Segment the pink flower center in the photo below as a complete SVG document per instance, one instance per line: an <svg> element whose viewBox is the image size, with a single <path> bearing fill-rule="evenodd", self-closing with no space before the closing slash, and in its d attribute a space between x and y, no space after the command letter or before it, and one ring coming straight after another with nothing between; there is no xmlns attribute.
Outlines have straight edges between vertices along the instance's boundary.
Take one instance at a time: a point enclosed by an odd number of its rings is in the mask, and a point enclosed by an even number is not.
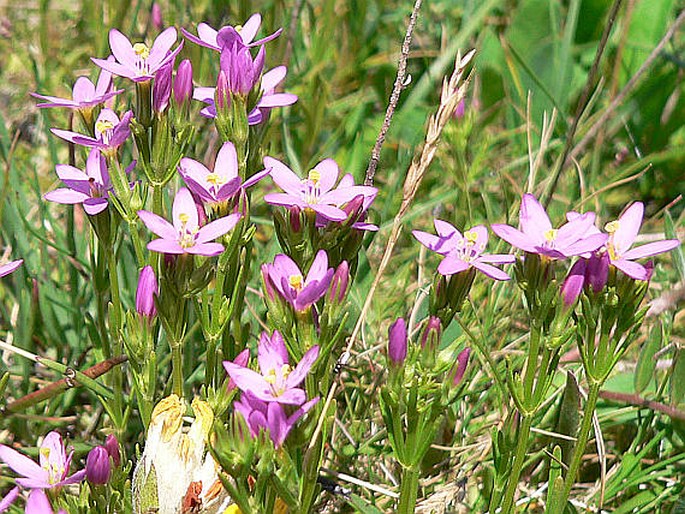
<svg viewBox="0 0 685 514"><path fill-rule="evenodd" d="M292 371L292 369L288 363L284 363L279 370L272 368L264 377L265 381L270 384L271 390L273 396L280 396L287 390L286 379Z"/></svg>
<svg viewBox="0 0 685 514"><path fill-rule="evenodd" d="M150 49L143 43L137 43L133 46L133 50L137 57L135 64L136 69L139 75L143 76L150 74L150 70L149 65L147 61L150 53Z"/></svg>
<svg viewBox="0 0 685 514"><path fill-rule="evenodd" d="M100 134L102 141L105 145L109 145L109 143L113 134L114 124L111 120L100 120L95 124L95 129L96 133Z"/></svg>
<svg viewBox="0 0 685 514"><path fill-rule="evenodd" d="M290 286L298 292L302 291L303 285L303 279L302 275L299 274L289 275L289 282Z"/></svg>
<svg viewBox="0 0 685 514"><path fill-rule="evenodd" d="M179 216L182 226L179 232L179 236L178 244L183 248L190 248L196 245L196 234L198 230L197 227L190 231L187 227L187 224L190 218L190 216L186 213L181 213Z"/></svg>
<svg viewBox="0 0 685 514"><path fill-rule="evenodd" d="M321 192L319 183L321 178L320 173L316 170L310 170L307 179L302 180L303 192L304 201L309 204L314 204L318 203Z"/></svg>

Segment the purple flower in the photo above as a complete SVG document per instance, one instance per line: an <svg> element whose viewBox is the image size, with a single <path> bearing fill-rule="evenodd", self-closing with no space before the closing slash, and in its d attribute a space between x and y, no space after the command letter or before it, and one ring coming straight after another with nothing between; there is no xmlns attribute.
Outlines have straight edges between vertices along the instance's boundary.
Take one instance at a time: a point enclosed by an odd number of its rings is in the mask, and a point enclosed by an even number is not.
<svg viewBox="0 0 685 514"><path fill-rule="evenodd" d="M140 272L138 284L136 292L136 310L142 317L153 318L156 314L156 308L154 302L154 297L158 295L158 283L153 268L147 264Z"/></svg>
<svg viewBox="0 0 685 514"><path fill-rule="evenodd" d="M285 78L287 71L286 66L278 66L266 72L262 75L260 87L261 91L261 96L255 108L250 114L255 118L259 115L258 120L255 124L263 123L267 118L272 108L290 106L298 101L298 96L290 93L282 93L276 92L276 88Z"/></svg>
<svg viewBox="0 0 685 514"><path fill-rule="evenodd" d="M184 36L189 40L199 45L218 51L222 50L217 37L220 31L224 29L231 28L239 37L241 42L244 46L251 47L262 45L278 37L282 31L282 28L270 35L257 41L253 41L261 25L261 14L254 14L241 26L227 26L223 27L218 31L214 29L206 23L200 23L197 27L198 36L194 35L182 28L181 30Z"/></svg>
<svg viewBox="0 0 685 514"><path fill-rule="evenodd" d="M238 163L237 154L233 143L225 141L218 153L213 170L211 171L201 163L189 158L181 159L178 169L180 174L190 191L206 203L213 204L226 202L240 190L252 186L268 174L270 170L264 170L254 175L242 184L238 172Z"/></svg>
<svg viewBox="0 0 685 514"><path fill-rule="evenodd" d="M465 271L472 267L477 269L487 276L496 280L509 280L510 276L490 264L507 264L515 261L515 256L502 254L483 255L488 242L488 233L485 226L480 225L465 231L463 235L449 223L437 219L433 220L438 236L416 230L412 232L418 241L431 250L445 256L438 267L438 272L443 275L451 275Z"/></svg>
<svg viewBox="0 0 685 514"><path fill-rule="evenodd" d="M103 103L124 91L123 89L112 91L111 73L103 69L101 71L96 85L94 85L88 77L79 77L76 81L73 87L71 99L66 99L34 93L30 93L33 97L45 100L48 103L39 103L36 107L43 108L62 107L79 110L92 108L96 105Z"/></svg>
<svg viewBox="0 0 685 514"><path fill-rule="evenodd" d="M339 170L337 163L331 159L325 159L310 170L306 179L301 179L282 162L271 157L264 157L264 166L271 171L271 175L275 183L285 192L267 194L264 199L267 203L289 207L297 206L301 209L311 209L321 216L324 220L335 221L346 221L349 215L339 206L349 202L359 195L373 199L376 193L376 189L368 186L349 186L347 179L342 187L334 188L338 178Z"/></svg>
<svg viewBox="0 0 685 514"><path fill-rule="evenodd" d="M278 331L274 331L270 338L266 332L262 333L259 341L257 358L261 373L229 361L223 361L224 367L239 389L244 392L248 392L258 399L264 402L275 402L291 405L302 405L306 399L306 394L304 390L298 387L312 367L319 354L319 346L315 345L308 350L294 369L290 367L288 353L284 340Z"/></svg>
<svg viewBox="0 0 685 514"><path fill-rule="evenodd" d="M297 421L319 401L319 396L305 403L291 415L287 416L284 406L276 402L266 402L261 400L247 390L241 396L241 400L234 403L234 409L243 416L247 423L252 437L257 437L261 430L267 430L276 449L282 445Z"/></svg>
<svg viewBox="0 0 685 514"><path fill-rule="evenodd" d="M174 99L177 105L182 105L187 102L189 102L192 97L193 91L193 70L191 60L185 59L179 64L173 86L173 91Z"/></svg>
<svg viewBox="0 0 685 514"><path fill-rule="evenodd" d="M403 318L399 318L389 327L388 340L388 355L391 365L397 366L401 366L406 358L407 354L407 329L405 320Z"/></svg>
<svg viewBox="0 0 685 514"><path fill-rule="evenodd" d="M91 449L87 456L85 469L87 479L91 484L98 485L103 485L107 483L111 476L111 467L110 456L106 448L102 446L98 446L92 449Z"/></svg>
<svg viewBox="0 0 685 514"><path fill-rule="evenodd" d="M0 277L3 277L13 272L21 266L23 262L23 258L18 260L12 261L2 265L0 265Z"/></svg>
<svg viewBox="0 0 685 514"><path fill-rule="evenodd" d="M644 205L640 202L635 202L616 220L609 223L605 226L605 230L610 234L606 246L609 257L610 263L627 275L638 280L648 280L650 276L650 270L632 260L656 255L667 252L679 246L679 241L674 239L653 242L631 249L642 223L644 212Z"/></svg>
<svg viewBox="0 0 685 514"><path fill-rule="evenodd" d="M126 140L130 135L130 122L133 114L130 110L125 113L120 120L118 116L111 110L106 108L101 111L95 124L95 138L70 131L52 128L51 132L57 136L72 143L84 146L98 148L104 151L109 150L117 150Z"/></svg>
<svg viewBox="0 0 685 514"><path fill-rule="evenodd" d="M13 449L5 445L0 445L0 460L22 477L16 479L17 484L25 488L40 489L59 487L80 482L85 476L85 470L80 470L69 477L67 476L72 459L73 451L67 456L63 442L59 433L52 431L46 435L39 449L39 464Z"/></svg>
<svg viewBox="0 0 685 514"><path fill-rule="evenodd" d="M304 311L321 298L326 292L332 279L334 272L333 268L328 268L328 258L325 250L319 250L305 279L297 264L291 258L284 254L277 254L272 264L263 264L262 269L266 282L278 291L279 295L287 301L298 311Z"/></svg>
<svg viewBox="0 0 685 514"><path fill-rule="evenodd" d="M148 243L147 248L152 251L168 254L182 254L186 253L207 256L216 256L223 252L224 248L222 244L211 242L233 229L241 217L241 214L237 213L217 219L206 225L200 227L197 208L190 192L185 188L181 188L176 195L172 210L173 224L151 212L143 210L138 211L139 216L148 229L161 238Z"/></svg>
<svg viewBox="0 0 685 514"><path fill-rule="evenodd" d="M100 149L94 148L90 152L86 164L86 171L64 164L56 164L56 171L59 177L68 188L59 188L44 195L45 200L63 204L82 204L86 213L92 216L99 214L107 208L109 196L112 186L107 168L106 160L101 154ZM127 171L133 168L131 165Z"/></svg>
<svg viewBox="0 0 685 514"><path fill-rule="evenodd" d="M117 62L104 59L91 58L95 64L115 75L125 77L137 82L143 82L154 78L156 72L169 62L173 60L183 47L183 41L173 52L169 51L176 41L177 35L175 28L169 27L156 38L151 48L140 42L132 45L129 39L116 29L112 29L109 34L110 48Z"/></svg>
<svg viewBox="0 0 685 514"><path fill-rule="evenodd" d="M596 250L606 242L607 236L600 233L588 233L589 228L593 226L595 218L594 213L586 213L578 216L558 229L554 229L546 212L542 206L533 195L528 193L523 196L520 212L520 222L521 230L502 224L491 225L492 230L500 237L512 245L529 253L537 254L556 259L563 259L567 257L579 255Z"/></svg>
<svg viewBox="0 0 685 514"><path fill-rule="evenodd" d="M55 514L50 503L47 495L43 489L33 489L30 493L26 503L25 510L25 514ZM58 514L67 514L64 509L59 509Z"/></svg>
<svg viewBox="0 0 685 514"><path fill-rule="evenodd" d="M367 186L355 185L353 176L347 172L341 179L336 189L339 193L352 198L344 203L338 205L347 215L346 221L351 222L351 227L358 230L373 231L378 231L378 226L364 221L368 210L377 195L378 191L375 187ZM317 213L316 224L317 227L324 227L331 222Z"/></svg>

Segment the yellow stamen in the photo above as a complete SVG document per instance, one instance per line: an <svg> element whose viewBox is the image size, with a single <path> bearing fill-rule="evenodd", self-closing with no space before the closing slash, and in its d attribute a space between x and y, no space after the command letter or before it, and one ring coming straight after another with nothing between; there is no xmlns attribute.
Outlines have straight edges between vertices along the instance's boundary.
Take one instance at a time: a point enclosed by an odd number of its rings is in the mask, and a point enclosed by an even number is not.
<svg viewBox="0 0 685 514"><path fill-rule="evenodd" d="M109 130L112 130L114 127L114 123L108 120L98 120L95 126L95 130L100 133L104 133Z"/></svg>
<svg viewBox="0 0 685 514"><path fill-rule="evenodd" d="M179 221L180 219L181 223L186 224L189 220L190 216L186 213L181 213L179 216Z"/></svg>
<svg viewBox="0 0 685 514"><path fill-rule="evenodd" d="M240 33L242 31L243 27L242 25L236 25L235 27L234 25L234 30L235 28L236 32Z"/></svg>
<svg viewBox="0 0 685 514"><path fill-rule="evenodd" d="M137 43L133 45L133 47L134 53L142 59L144 60L148 59L150 53L150 49L143 43Z"/></svg>
<svg viewBox="0 0 685 514"><path fill-rule="evenodd" d="M551 229L544 233L544 235L546 240L551 242L555 240L559 231L556 229Z"/></svg>
<svg viewBox="0 0 685 514"><path fill-rule="evenodd" d="M618 220L613 220L615 221L608 222L604 227L607 233L612 234L616 232L619 228L620 225Z"/></svg>
<svg viewBox="0 0 685 514"><path fill-rule="evenodd" d="M297 274L295 275L291 275L289 278L289 283L295 290L299 292L302 289L303 285L303 279L302 275Z"/></svg>
<svg viewBox="0 0 685 514"><path fill-rule="evenodd" d="M207 182L213 185L221 185L226 182L226 181L225 177L223 177L215 173L211 173L206 178Z"/></svg>
<svg viewBox="0 0 685 514"><path fill-rule="evenodd" d="M308 176L308 180L314 183L315 185L319 182L321 178L321 173L316 170L313 169L309 171Z"/></svg>
<svg viewBox="0 0 685 514"><path fill-rule="evenodd" d="M286 363L285 365L284 363L281 369L281 372L284 378L288 376L290 374L291 370L291 369L290 365Z"/></svg>
<svg viewBox="0 0 685 514"><path fill-rule="evenodd" d="M475 244L478 238L478 234L472 231L466 231L464 234L464 239L470 244Z"/></svg>

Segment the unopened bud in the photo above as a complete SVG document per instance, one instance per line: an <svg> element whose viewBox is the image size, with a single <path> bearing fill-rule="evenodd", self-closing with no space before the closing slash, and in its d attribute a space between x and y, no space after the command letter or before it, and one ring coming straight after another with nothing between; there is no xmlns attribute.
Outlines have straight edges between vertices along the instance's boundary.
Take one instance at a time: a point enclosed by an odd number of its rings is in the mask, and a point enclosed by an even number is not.
<svg viewBox="0 0 685 514"><path fill-rule="evenodd" d="M293 206L288 209L289 213L290 226L291 230L295 233L299 233L301 230L301 209L297 206Z"/></svg>
<svg viewBox="0 0 685 514"><path fill-rule="evenodd" d="M182 106L191 101L193 91L193 72L191 60L185 59L179 64L173 86L174 99L177 106Z"/></svg>
<svg viewBox="0 0 685 514"><path fill-rule="evenodd" d="M119 445L117 438L113 433L107 436L105 443L105 447L109 455L112 459L115 467L119 467L121 464L121 457Z"/></svg>
<svg viewBox="0 0 685 514"><path fill-rule="evenodd" d="M147 264L140 272L138 284L136 292L136 310L142 317L153 318L157 312L155 307L154 298L158 293L158 283L153 268Z"/></svg>
<svg viewBox="0 0 685 514"><path fill-rule="evenodd" d="M586 259L581 258L572 266L561 288L561 296L565 307L570 308L575 304L583 288L587 263Z"/></svg>
<svg viewBox="0 0 685 514"><path fill-rule="evenodd" d="M162 13L160 5L155 1L152 6L151 13L151 22L154 28L160 32L163 27L163 22Z"/></svg>
<svg viewBox="0 0 685 514"><path fill-rule="evenodd" d="M86 477L91 484L98 485L104 485L109 481L111 474L111 469L110 456L106 448L102 446L98 446L89 451L86 461Z"/></svg>
<svg viewBox="0 0 685 514"><path fill-rule="evenodd" d="M340 265L337 268L332 278L327 300L333 303L341 304L346 294L348 288L350 276L349 275L349 266L347 261L342 261Z"/></svg>
<svg viewBox="0 0 685 514"><path fill-rule="evenodd" d="M587 262L587 266L585 272L585 285L595 294L599 293L607 283L609 270L609 254L605 252L600 255L594 254L592 256Z"/></svg>
<svg viewBox="0 0 685 514"><path fill-rule="evenodd" d="M247 367L250 355L250 350L246 348L236 356L236 357L232 362L237 365L243 367ZM229 381L227 387L227 391L230 391L236 388L237 386L234 380L229 376Z"/></svg>
<svg viewBox="0 0 685 514"><path fill-rule="evenodd" d="M389 327L388 344L388 356L390 360L390 364L394 366L401 366L406 358L407 354L407 332L406 323L403 318L399 318Z"/></svg>
<svg viewBox="0 0 685 514"><path fill-rule="evenodd" d="M152 92L153 108L156 113L161 113L167 108L171 93L171 87L173 67L173 60L160 68L155 75L154 83Z"/></svg>
<svg viewBox="0 0 685 514"><path fill-rule="evenodd" d="M424 354L429 354L434 357L439 348L442 330L442 326L439 318L435 316L431 316L425 326L421 338L420 343L423 350L425 350Z"/></svg>
<svg viewBox="0 0 685 514"><path fill-rule="evenodd" d="M453 387L457 387L462 381L466 371L468 364L471 349L467 347L458 354L457 359L454 365L449 374L450 381Z"/></svg>

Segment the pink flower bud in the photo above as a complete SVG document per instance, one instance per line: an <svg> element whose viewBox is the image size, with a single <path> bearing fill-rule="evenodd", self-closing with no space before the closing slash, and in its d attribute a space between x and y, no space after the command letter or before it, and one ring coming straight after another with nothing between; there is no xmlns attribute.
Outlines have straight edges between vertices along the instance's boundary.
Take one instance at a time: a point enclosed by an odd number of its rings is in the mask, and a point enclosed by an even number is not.
<svg viewBox="0 0 685 514"><path fill-rule="evenodd" d="M388 355L391 365L399 366L402 365L407 355L407 332L406 323L403 318L399 318L389 327L388 344Z"/></svg>
<svg viewBox="0 0 685 514"><path fill-rule="evenodd" d="M230 90L227 77L223 69L219 73L215 93L215 105L218 116L220 112L226 112L230 108L231 102Z"/></svg>
<svg viewBox="0 0 685 514"><path fill-rule="evenodd" d="M140 272L136 295L136 311L142 316L149 318L156 316L156 310L154 302L154 298L158 293L158 283L152 267L147 265Z"/></svg>
<svg viewBox="0 0 685 514"><path fill-rule="evenodd" d="M180 106L190 101L193 93L193 72L191 60L185 59L179 64L173 86L173 92L176 105Z"/></svg>
<svg viewBox="0 0 685 514"><path fill-rule="evenodd" d="M457 105L456 110L455 108L454 116L456 119L460 119L464 117L465 111L465 99L462 99Z"/></svg>
<svg viewBox="0 0 685 514"><path fill-rule="evenodd" d="M265 293L272 302L275 298L275 293L273 285L271 282L269 271L269 264L262 264L261 269Z"/></svg>
<svg viewBox="0 0 685 514"><path fill-rule="evenodd" d="M457 359L452 369L449 374L451 378L453 387L457 387L461 382L465 374L468 364L470 354L471 350L467 347L458 354Z"/></svg>
<svg viewBox="0 0 685 514"><path fill-rule="evenodd" d="M328 301L341 304L346 294L348 288L350 276L349 275L349 266L347 261L342 261L340 265L337 268L333 276L329 290L328 297Z"/></svg>
<svg viewBox="0 0 685 514"><path fill-rule="evenodd" d="M173 67L173 60L172 60L158 70L155 76L152 95L153 99L153 108L155 112L160 113L166 109L168 105L171 93L171 87Z"/></svg>
<svg viewBox="0 0 685 514"><path fill-rule="evenodd" d="M583 288L585 281L585 275L587 264L587 259L579 259L571 268L561 287L561 294L563 303L566 308L572 307L576 302Z"/></svg>
<svg viewBox="0 0 685 514"><path fill-rule="evenodd" d="M287 210L289 211L290 229L295 233L299 233L301 230L301 209L297 206L292 206Z"/></svg>
<svg viewBox="0 0 685 514"><path fill-rule="evenodd" d="M425 326L420 342L422 349L428 349L433 352L437 351L440 341L442 329L441 323L439 318L435 316L431 316Z"/></svg>
<svg viewBox="0 0 685 514"><path fill-rule="evenodd" d="M592 256L587 262L587 266L585 272L585 284L590 290L596 294L600 292L607 283L609 267L610 263L608 254L605 252L600 255L594 254Z"/></svg>
<svg viewBox="0 0 685 514"><path fill-rule="evenodd" d="M160 5L155 1L152 6L151 13L151 22L154 28L159 31L163 28L163 24L162 13Z"/></svg>
<svg viewBox="0 0 685 514"><path fill-rule="evenodd" d="M86 477L91 484L98 485L104 485L109 481L111 474L111 469L110 456L106 448L102 446L98 446L89 451L86 461Z"/></svg>
<svg viewBox="0 0 685 514"><path fill-rule="evenodd" d="M119 445L117 438L113 433L107 436L105 443L105 447L109 455L112 459L115 467L119 467L121 464L121 457Z"/></svg>

